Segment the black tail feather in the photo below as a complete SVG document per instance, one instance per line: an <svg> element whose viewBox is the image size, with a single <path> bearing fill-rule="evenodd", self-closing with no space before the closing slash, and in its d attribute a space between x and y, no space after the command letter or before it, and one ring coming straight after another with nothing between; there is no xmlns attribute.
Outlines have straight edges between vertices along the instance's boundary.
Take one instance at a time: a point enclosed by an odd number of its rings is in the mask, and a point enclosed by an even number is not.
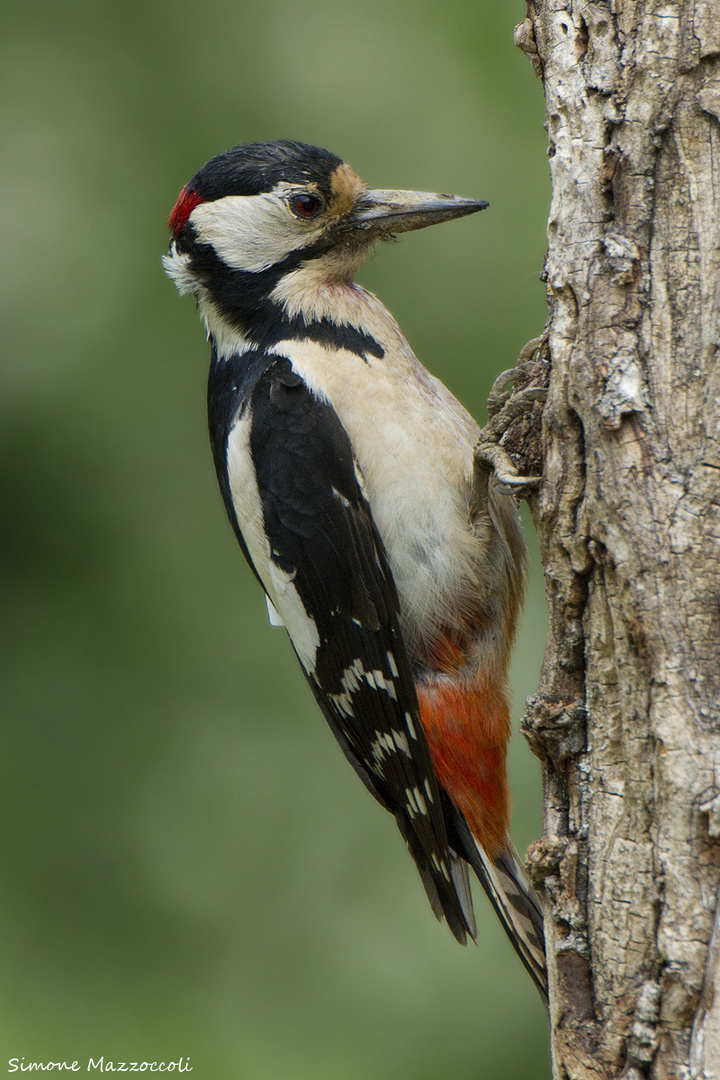
<svg viewBox="0 0 720 1080"><path fill-rule="evenodd" d="M538 989L546 1005L548 1001L548 989L542 909L539 899L530 882L521 860L512 842L508 840L506 847L492 861L472 835L464 819L456 812L455 830L461 855L472 867L502 924L512 945Z"/></svg>

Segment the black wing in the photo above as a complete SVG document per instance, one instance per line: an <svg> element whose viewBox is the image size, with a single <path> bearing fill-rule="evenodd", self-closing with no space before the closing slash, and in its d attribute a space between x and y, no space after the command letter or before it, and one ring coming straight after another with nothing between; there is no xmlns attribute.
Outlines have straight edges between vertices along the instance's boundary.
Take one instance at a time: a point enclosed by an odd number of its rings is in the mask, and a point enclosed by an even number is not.
<svg viewBox="0 0 720 1080"><path fill-rule="evenodd" d="M255 565L255 573L266 582L272 570L281 572L291 584L315 628L313 656L293 642L313 692L342 749L372 794L394 815L415 860L437 916L445 915L455 936L462 941L475 930L464 867L449 847L441 798L420 719L412 674L399 628L397 591L366 499L349 439L332 406L314 395L285 358L274 358L246 389L242 415L250 425L249 448L270 549L268 566ZM247 523L238 520L238 499L233 500L226 464L221 482L234 526L241 534ZM223 472L223 455L215 454L219 473ZM245 538L244 551L253 546Z"/></svg>

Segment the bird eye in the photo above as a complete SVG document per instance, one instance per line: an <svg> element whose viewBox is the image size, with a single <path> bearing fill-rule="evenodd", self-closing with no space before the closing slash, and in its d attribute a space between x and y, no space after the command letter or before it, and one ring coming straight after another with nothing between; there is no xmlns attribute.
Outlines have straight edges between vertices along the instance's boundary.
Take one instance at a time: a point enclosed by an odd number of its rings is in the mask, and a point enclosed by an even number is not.
<svg viewBox="0 0 720 1080"><path fill-rule="evenodd" d="M299 217L307 219L314 217L321 211L324 205L322 198L318 194L305 193L293 195L290 200L289 204L292 211Z"/></svg>

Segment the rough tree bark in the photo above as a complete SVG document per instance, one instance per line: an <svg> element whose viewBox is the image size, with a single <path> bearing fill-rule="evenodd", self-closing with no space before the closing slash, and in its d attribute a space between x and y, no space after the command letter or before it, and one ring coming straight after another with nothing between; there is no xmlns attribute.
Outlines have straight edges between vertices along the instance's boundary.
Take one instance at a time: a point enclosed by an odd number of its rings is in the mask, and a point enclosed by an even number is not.
<svg viewBox="0 0 720 1080"><path fill-rule="evenodd" d="M555 1080L720 1077L720 549L719 343L720 219L720 4L715 0L534 0L516 36L545 85L553 196L548 227L547 285L551 316L539 359L550 359L550 386L543 420L544 482L530 501L541 543L550 611L550 636L540 689L528 703L525 731L543 763L546 783L545 836L530 852L531 863L548 896Z"/></svg>

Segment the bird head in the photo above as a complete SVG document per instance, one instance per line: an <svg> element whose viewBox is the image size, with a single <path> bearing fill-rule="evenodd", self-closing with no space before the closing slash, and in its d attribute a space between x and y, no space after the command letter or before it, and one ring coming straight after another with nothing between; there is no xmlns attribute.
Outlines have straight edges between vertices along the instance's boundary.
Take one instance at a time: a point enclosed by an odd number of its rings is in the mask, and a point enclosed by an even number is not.
<svg viewBox="0 0 720 1080"><path fill-rule="evenodd" d="M410 191L370 189L342 159L323 149L291 140L238 146L211 159L183 188L170 215L171 244L163 263L181 292L196 292L203 308L210 307L244 329L250 317L270 300L282 281L297 271L318 284L351 282L371 246L378 240L479 211L487 206L486 202L449 195Z"/></svg>

